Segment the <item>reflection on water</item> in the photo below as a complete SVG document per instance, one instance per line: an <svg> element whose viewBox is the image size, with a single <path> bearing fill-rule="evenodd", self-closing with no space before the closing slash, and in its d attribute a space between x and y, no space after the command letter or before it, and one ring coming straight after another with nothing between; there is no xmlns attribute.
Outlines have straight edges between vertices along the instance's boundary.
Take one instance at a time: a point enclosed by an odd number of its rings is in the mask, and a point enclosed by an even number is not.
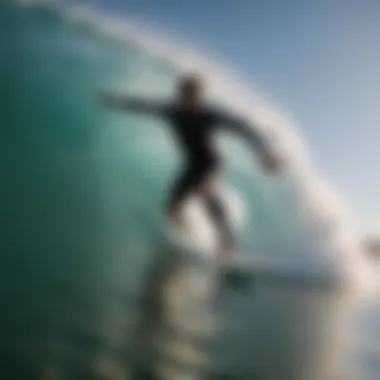
<svg viewBox="0 0 380 380"><path fill-rule="evenodd" d="M99 283L86 281L86 276L73 276L73 268L59 269L60 277L53 273L48 276L26 267L10 257L2 263L1 290L1 378L18 379L118 379L141 378L160 375L164 379L201 379L205 378L240 379L326 380L335 377L342 350L339 333L342 329L342 291L284 280L275 282L270 276L252 276L245 289L231 288L220 282L218 274L213 268L183 262L154 264L151 271L141 278L141 291L132 296L126 289L102 287Z"/></svg>

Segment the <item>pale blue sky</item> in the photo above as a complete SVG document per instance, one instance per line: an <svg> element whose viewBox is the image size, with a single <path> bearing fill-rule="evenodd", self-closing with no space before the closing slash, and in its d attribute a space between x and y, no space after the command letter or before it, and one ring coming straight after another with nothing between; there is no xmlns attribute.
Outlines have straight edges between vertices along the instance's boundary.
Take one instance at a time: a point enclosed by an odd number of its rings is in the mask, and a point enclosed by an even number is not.
<svg viewBox="0 0 380 380"><path fill-rule="evenodd" d="M380 232L380 139L380 0L374 0L206 0L96 0L91 3L119 16L124 13L134 18L141 18L168 31L176 32L175 38L198 42L204 47L225 58L273 98L295 118L303 136L311 150L311 154L320 171L341 190L349 204L362 232Z"/></svg>

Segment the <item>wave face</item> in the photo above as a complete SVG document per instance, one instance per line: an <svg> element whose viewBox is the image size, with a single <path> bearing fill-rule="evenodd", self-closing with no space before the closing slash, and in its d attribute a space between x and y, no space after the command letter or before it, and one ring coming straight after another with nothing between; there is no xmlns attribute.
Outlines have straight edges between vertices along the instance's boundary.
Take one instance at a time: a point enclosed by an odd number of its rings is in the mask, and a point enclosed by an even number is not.
<svg viewBox="0 0 380 380"><path fill-rule="evenodd" d="M4 152L6 160L6 215L10 215L7 225L7 250L25 252L32 249L35 255L43 255L43 265L72 257L78 259L77 252L88 252L93 258L98 251L100 261L104 260L104 251L109 262L108 273L123 267L126 261L138 262L156 246L158 237L162 234L163 217L162 208L173 176L181 165L175 145L160 121L104 110L96 103L96 93L103 88L131 91L140 94L165 96L169 94L178 74L190 64L210 74L210 82L216 100L228 103L262 125L269 125L268 130L274 137L274 144L288 157L288 172L277 179L266 178L239 144L222 138L220 144L226 158L226 181L237 189L244 200L246 221L239 234L243 252L272 259L284 266L303 270L342 271L359 270L361 254L357 238L336 196L313 173L302 145L286 121L261 102L256 94L251 93L217 65L185 49L180 50L151 39L130 24L121 24L82 9L68 9L38 4L20 5L14 4L3 5L1 20L1 52L0 75L7 91L3 94L6 107L0 115L4 133Z"/></svg>

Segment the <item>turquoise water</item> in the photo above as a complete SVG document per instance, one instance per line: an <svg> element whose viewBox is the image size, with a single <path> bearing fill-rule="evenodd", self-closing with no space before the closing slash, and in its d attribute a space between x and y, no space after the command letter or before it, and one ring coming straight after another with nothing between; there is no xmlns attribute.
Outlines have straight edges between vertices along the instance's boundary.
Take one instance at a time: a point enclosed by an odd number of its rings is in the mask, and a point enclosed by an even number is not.
<svg viewBox="0 0 380 380"><path fill-rule="evenodd" d="M125 320L137 321L128 299L138 296L156 251L162 245L164 220L162 207L171 181L180 164L180 157L164 125L158 121L105 110L97 104L96 95L101 88L115 88L166 96L178 74L177 66L168 60L158 59L132 38L123 38L104 33L93 22L73 21L69 11L41 5L26 6L5 3L0 6L0 94L1 156L4 163L1 188L2 226L0 278L1 288L1 352L6 353L8 366L22 377L22 369L12 363L21 357L29 374L54 350L67 350L60 346L62 336L69 337L86 352L100 346L107 350L128 345L134 329ZM335 235L335 227L338 223L333 217L324 222L305 199L303 187L290 175L276 181L267 181L255 165L250 173L235 169L251 163L246 156L237 159L226 151L226 180L238 188L246 206L247 221L239 233L239 244L247 255L254 250L288 268L296 268L303 271L337 269L342 249L331 249L329 239ZM376 366L372 362L365 366L372 375Z"/></svg>

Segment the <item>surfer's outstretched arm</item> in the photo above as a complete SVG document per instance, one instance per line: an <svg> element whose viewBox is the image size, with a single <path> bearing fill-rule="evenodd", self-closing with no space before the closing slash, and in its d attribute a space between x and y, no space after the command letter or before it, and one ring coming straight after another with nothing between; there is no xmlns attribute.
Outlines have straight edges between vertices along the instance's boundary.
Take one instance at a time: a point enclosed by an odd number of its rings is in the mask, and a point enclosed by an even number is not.
<svg viewBox="0 0 380 380"><path fill-rule="evenodd" d="M277 170L281 163L279 159L271 150L268 143L263 134L260 133L256 127L252 125L242 118L232 115L225 113L221 113L216 116L218 124L225 129L229 130L233 133L238 134L244 138L250 145L253 150L258 154L263 165L267 169L273 170Z"/></svg>
<svg viewBox="0 0 380 380"><path fill-rule="evenodd" d="M157 101L149 100L131 96L112 93L102 93L100 99L101 103L106 106L110 108L120 109L146 114L151 114L155 115L160 116L165 114L167 110L167 105Z"/></svg>

